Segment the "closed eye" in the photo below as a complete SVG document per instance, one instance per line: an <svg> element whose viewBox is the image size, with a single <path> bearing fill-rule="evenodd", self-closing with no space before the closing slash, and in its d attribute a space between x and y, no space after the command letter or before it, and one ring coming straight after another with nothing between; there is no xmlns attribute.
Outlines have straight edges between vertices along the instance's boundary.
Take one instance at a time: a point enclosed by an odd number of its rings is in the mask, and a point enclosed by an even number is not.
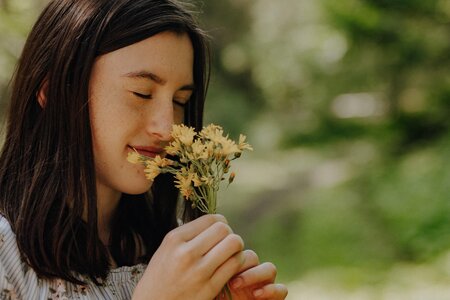
<svg viewBox="0 0 450 300"><path fill-rule="evenodd" d="M148 94L142 94L137 92L133 92L134 95L140 98L145 99L152 99L152 95L150 94L146 95Z"/></svg>
<svg viewBox="0 0 450 300"><path fill-rule="evenodd" d="M174 98L173 102L174 104L183 108L186 107L188 101L182 100L184 101L176 100Z"/></svg>

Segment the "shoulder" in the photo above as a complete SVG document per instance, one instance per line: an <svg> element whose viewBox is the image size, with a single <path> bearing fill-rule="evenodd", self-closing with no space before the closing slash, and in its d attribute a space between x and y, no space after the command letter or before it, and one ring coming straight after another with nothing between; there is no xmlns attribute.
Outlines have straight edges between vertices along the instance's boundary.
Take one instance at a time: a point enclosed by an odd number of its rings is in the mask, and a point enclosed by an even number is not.
<svg viewBox="0 0 450 300"><path fill-rule="evenodd" d="M17 273L18 269L17 266L21 266L23 264L20 252L17 245L16 236L12 229L10 224L6 218L0 214L0 266L6 274ZM24 268L18 268L22 270Z"/></svg>
<svg viewBox="0 0 450 300"><path fill-rule="evenodd" d="M12 300L14 295L18 296L18 299L22 299L20 297L28 294L28 290L37 284L37 277L33 270L22 260L20 252L18 248L15 235L8 220L0 214L0 298L9 296Z"/></svg>
<svg viewBox="0 0 450 300"><path fill-rule="evenodd" d="M142 264L131 266L125 266L114 269L110 271L105 282L100 286L95 285L88 277L79 275L81 280L84 280L88 285L82 286L58 279L54 280L39 279L37 275L31 267L23 260L17 245L16 236L10 224L6 218L0 214L0 299L108 299L112 299L112 295L121 295L120 299L131 299L132 293L135 287L145 271L146 265Z"/></svg>
<svg viewBox="0 0 450 300"><path fill-rule="evenodd" d="M10 224L6 218L0 214L0 264L3 269L8 273L9 272L17 273L19 270L24 272L27 271L27 264L22 260L22 256L19 250L17 243L16 236L12 229Z"/></svg>
<svg viewBox="0 0 450 300"><path fill-rule="evenodd" d="M15 255L18 250L17 247L16 238L14 233L8 221L4 216L0 214L0 261L7 256Z"/></svg>

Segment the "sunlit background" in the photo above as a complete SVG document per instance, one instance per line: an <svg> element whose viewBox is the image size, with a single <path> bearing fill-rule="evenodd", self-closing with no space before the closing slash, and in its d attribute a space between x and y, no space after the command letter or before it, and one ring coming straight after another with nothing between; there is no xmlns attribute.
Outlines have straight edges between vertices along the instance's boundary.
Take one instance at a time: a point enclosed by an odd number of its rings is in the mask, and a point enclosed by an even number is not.
<svg viewBox="0 0 450 300"><path fill-rule="evenodd" d="M205 0L200 3L202 25L210 33L213 50L213 71L206 112L206 121L221 124L235 137L241 132L246 134L255 151L244 155L233 167L237 175L234 183L221 194L221 213L225 214L236 231L243 236L248 248L255 249L263 261L272 261L278 266L279 280L288 284L290 291L289 299L390 299L394 300L410 299L431 300L450 299L450 0L444 0ZM0 0L0 83L1 109L5 109L9 81L27 34L46 0Z"/></svg>

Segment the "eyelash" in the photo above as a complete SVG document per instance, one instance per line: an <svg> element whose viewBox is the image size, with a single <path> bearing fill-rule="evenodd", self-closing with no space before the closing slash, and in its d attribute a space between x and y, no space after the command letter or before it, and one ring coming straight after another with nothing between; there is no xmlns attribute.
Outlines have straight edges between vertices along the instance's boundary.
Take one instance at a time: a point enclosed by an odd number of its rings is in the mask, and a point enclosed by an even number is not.
<svg viewBox="0 0 450 300"><path fill-rule="evenodd" d="M147 95L142 94L135 92L133 92L134 95L140 98L145 99L147 100L152 99L152 95L151 94Z"/></svg>
<svg viewBox="0 0 450 300"><path fill-rule="evenodd" d="M133 92L134 95L138 97L143 99L148 100L152 99L152 95L151 94L147 95L135 92ZM173 100L174 104L179 106L183 108L185 107L187 103L182 103L175 100Z"/></svg>

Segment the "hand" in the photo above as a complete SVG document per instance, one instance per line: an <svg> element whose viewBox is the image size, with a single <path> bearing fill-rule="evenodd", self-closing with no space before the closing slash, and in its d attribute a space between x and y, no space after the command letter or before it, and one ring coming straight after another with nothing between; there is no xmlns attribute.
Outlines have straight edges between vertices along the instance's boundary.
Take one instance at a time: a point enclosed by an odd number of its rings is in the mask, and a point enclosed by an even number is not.
<svg viewBox="0 0 450 300"><path fill-rule="evenodd" d="M177 228L167 234L160 246L151 259L141 279L134 290L133 299L153 299L176 300L180 299L205 300L211 300L219 293L232 276L242 270L244 262L243 241L238 235L233 234L224 217L220 215L206 215Z"/></svg>
<svg viewBox="0 0 450 300"><path fill-rule="evenodd" d="M281 284L275 284L276 268L272 263L259 263L259 259L256 253L250 250L244 250L245 262L238 274L229 282L230 289L233 300L265 299L276 300L285 299L288 293L286 286ZM235 285L239 283L239 287Z"/></svg>

